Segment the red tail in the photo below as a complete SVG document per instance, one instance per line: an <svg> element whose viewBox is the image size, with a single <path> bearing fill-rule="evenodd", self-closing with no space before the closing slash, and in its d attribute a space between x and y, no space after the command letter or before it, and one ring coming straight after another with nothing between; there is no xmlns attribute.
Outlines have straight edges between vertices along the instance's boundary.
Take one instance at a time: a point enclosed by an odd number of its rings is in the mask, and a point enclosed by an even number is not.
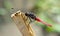
<svg viewBox="0 0 60 36"><path fill-rule="evenodd" d="M47 23L38 18L35 18L35 20L44 24L47 26L53 27L52 26L51 24L47 24Z"/></svg>

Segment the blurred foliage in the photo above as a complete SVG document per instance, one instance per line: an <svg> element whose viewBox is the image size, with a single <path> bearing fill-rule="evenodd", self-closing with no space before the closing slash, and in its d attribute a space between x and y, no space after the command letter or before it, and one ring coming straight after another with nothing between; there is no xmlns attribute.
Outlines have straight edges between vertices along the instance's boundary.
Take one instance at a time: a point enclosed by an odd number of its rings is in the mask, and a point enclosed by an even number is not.
<svg viewBox="0 0 60 36"><path fill-rule="evenodd" d="M11 11L11 8L13 8L13 6L11 2L7 0L4 0L4 8L0 8L0 15L4 15L8 12L6 11Z"/></svg>
<svg viewBox="0 0 60 36"><path fill-rule="evenodd" d="M5 15L7 11L3 8L0 8L0 15Z"/></svg>
<svg viewBox="0 0 60 36"><path fill-rule="evenodd" d="M13 6L11 2L7 0L5 0L4 2L4 6L6 10L7 8L7 11L11 11L11 8L13 8Z"/></svg>
<svg viewBox="0 0 60 36"><path fill-rule="evenodd" d="M11 11L10 13L11 9L12 7L13 9L13 5L12 5L11 1L7 0L4 0L3 3L3 9L1 6L0 11L0 23L9 22L10 22L10 15Z"/></svg>
<svg viewBox="0 0 60 36"><path fill-rule="evenodd" d="M56 18L57 21L56 14L57 16L60 15L60 4L59 4L60 3L60 0L37 0L37 2L36 2L35 7L32 9L32 12L35 12L44 21L46 22L52 24L52 27L47 27L48 26L42 25L42 23L36 23L38 25L42 26L43 28L45 28L45 30L49 32L49 31L60 32L59 26L60 27L60 24L57 23L57 22L55 22L55 20L52 20ZM60 17L60 16L59 16ZM55 17L55 18L54 17Z"/></svg>

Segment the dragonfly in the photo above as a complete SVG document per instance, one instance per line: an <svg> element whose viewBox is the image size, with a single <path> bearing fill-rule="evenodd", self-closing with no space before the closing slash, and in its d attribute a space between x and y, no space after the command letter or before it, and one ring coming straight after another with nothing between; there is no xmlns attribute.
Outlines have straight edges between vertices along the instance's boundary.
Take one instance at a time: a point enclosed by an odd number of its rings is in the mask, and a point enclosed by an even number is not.
<svg viewBox="0 0 60 36"><path fill-rule="evenodd" d="M26 16L30 18L31 18L30 21L32 19L35 20L42 23L43 24L47 26L52 27L52 24L49 24L45 22L41 19L37 17L37 16L30 12L31 13L25 12L25 16ZM14 9L13 7L12 9Z"/></svg>
<svg viewBox="0 0 60 36"><path fill-rule="evenodd" d="M47 26L52 27L52 24L49 24L45 22L41 19L36 16L32 13L25 13L26 16L32 19L42 23L43 24Z"/></svg>

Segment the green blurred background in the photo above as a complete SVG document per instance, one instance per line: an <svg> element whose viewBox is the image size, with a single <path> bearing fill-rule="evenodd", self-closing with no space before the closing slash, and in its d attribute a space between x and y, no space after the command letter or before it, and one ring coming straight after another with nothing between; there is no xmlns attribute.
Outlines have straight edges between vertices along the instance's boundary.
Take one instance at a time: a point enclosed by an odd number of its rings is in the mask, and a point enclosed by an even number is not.
<svg viewBox="0 0 60 36"><path fill-rule="evenodd" d="M0 0L0 35L3 36L21 36L21 34L18 30L16 26L12 20L10 16L11 16L11 14L19 10L26 12L28 11L29 12L33 12L35 14L44 21L50 24L52 24L52 27L48 27L44 25L41 23L35 21L32 23L35 23L31 25L33 25L33 29L35 30L36 34L36 36L60 36L60 0Z"/></svg>

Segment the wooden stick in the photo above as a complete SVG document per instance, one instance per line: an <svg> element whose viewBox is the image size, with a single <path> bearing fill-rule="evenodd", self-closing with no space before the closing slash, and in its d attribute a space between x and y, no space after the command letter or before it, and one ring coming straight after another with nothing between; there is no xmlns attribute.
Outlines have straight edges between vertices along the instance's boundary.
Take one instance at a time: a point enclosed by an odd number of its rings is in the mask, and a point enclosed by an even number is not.
<svg viewBox="0 0 60 36"><path fill-rule="evenodd" d="M25 15L25 14L20 11L18 11L10 16L12 17L12 18L16 24L19 30L22 34L24 36L34 36L33 29L31 27L30 22L29 24L30 21L28 17L26 16Z"/></svg>

